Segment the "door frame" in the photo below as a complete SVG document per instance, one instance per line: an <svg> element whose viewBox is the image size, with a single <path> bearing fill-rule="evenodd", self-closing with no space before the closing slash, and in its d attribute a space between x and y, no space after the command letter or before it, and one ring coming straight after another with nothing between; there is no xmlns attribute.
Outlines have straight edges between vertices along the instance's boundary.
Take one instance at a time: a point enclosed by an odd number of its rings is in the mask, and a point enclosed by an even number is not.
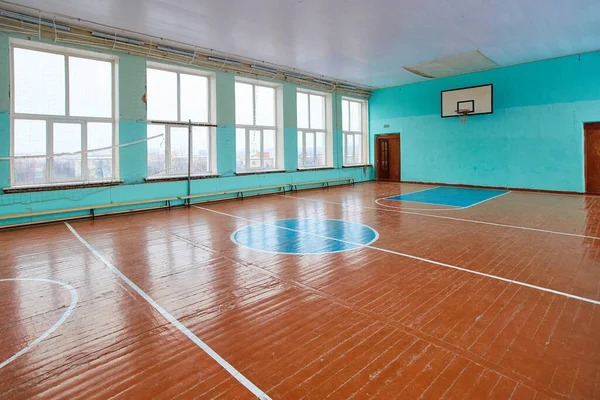
<svg viewBox="0 0 600 400"><path fill-rule="evenodd" d="M383 139L381 140L390 139L397 139L399 144L399 150L400 154L399 155L400 159L399 166L400 169L399 174L400 178L400 182L402 182L401 167L401 133L391 133L389 134L381 134L375 135L375 149L374 153L375 161L375 176L376 180L379 180L378 174L380 161L379 158L379 151L378 140Z"/></svg>
<svg viewBox="0 0 600 400"><path fill-rule="evenodd" d="M591 131L600 131L600 122L587 122L583 124L583 146L584 168L584 193L590 193L588 190L588 168L587 145L588 137L591 133Z"/></svg>

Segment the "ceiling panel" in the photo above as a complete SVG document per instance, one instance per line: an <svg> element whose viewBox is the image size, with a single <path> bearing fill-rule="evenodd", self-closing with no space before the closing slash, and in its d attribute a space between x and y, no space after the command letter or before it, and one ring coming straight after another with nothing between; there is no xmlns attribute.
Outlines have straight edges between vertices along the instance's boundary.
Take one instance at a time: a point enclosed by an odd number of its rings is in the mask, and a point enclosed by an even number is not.
<svg viewBox="0 0 600 400"><path fill-rule="evenodd" d="M425 79L405 71L402 67L478 50L499 65L509 65L592 50L600 48L600 0L501 0L463 0L459 2L446 0L272 0L98 0L92 1L70 0L18 0L18 4L54 13L62 14L118 28L208 48L366 85L379 87L416 82Z"/></svg>

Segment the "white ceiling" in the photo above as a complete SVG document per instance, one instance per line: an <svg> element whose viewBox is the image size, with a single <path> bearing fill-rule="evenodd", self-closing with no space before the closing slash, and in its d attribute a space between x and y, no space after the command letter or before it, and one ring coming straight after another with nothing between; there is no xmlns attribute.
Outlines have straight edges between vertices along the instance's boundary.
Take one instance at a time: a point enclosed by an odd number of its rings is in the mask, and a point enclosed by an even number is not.
<svg viewBox="0 0 600 400"><path fill-rule="evenodd" d="M93 0L16 0L18 4L53 13L62 14L131 31L164 38L264 61L369 86L380 87L417 82L425 79L406 71L401 67L477 50L500 65L508 65L600 49L600 0Z"/></svg>

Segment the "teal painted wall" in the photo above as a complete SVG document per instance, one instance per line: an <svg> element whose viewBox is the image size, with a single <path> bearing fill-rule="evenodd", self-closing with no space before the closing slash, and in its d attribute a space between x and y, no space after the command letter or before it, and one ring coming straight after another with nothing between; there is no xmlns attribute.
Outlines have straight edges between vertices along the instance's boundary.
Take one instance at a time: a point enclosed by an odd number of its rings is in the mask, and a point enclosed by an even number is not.
<svg viewBox="0 0 600 400"><path fill-rule="evenodd" d="M235 116L235 104L233 100L235 93L235 77L229 73L217 72L216 77L216 122L218 126L216 129L217 165L217 171L222 176L235 176L236 166Z"/></svg>
<svg viewBox="0 0 600 400"><path fill-rule="evenodd" d="M9 113L10 107L10 99L9 95L10 81L9 44L8 35L0 34L0 157L8 157L10 154L10 117ZM10 185L10 171L9 167L10 163L8 160L0 160L0 188Z"/></svg>
<svg viewBox="0 0 600 400"><path fill-rule="evenodd" d="M127 143L145 139L147 136L146 107L141 97L146 93L146 83L145 74L140 72L146 70L146 60L139 57L127 55L120 55L118 67L118 81L119 121L118 125L119 143ZM147 174L146 156L147 148L146 141L145 142L119 148L119 177L126 183L142 183Z"/></svg>
<svg viewBox="0 0 600 400"><path fill-rule="evenodd" d="M283 110L284 147L284 169L289 172L297 171L298 166L297 133L297 85L288 83L283 84L282 93L283 102L285 106Z"/></svg>
<svg viewBox="0 0 600 400"><path fill-rule="evenodd" d="M358 182L373 179L373 169L351 168L341 169L341 129L334 124L334 169L297 172L296 85L282 82L284 149L284 164L285 172L239 176L235 175L235 113L234 92L235 75L217 71L215 83L216 99L216 122L217 178L193 180L191 186L192 193L196 194L325 180L352 177ZM82 207L90 207L115 203L183 196L187 195L187 181L146 182L146 143L119 148L119 177L124 183L117 186L9 194L0 194L0 215L4 215ZM118 135L120 144L146 138L146 107L142 100L145 89L146 58L119 53L118 77L119 91L118 95L119 109ZM9 35L0 34L0 157L10 155L9 76ZM57 213L53 215L0 221L0 226L24 222L39 221L89 214L89 210L70 213ZM10 186L9 162L0 160L0 188ZM334 121L340 119L341 97L333 93L333 110ZM126 209L137 209L160 205L165 203L154 203L141 206L130 206ZM99 213L119 210L123 208L99 209Z"/></svg>
<svg viewBox="0 0 600 400"><path fill-rule="evenodd" d="M403 180L410 181L580 192L584 192L583 122L600 121L600 52L595 52L503 68L477 73L379 90L370 100L370 123L371 143L377 134L401 133L401 171ZM440 118L440 91L490 83L494 85L494 114L469 117L466 125L460 125L458 118ZM371 146L371 160L374 154Z"/></svg>
<svg viewBox="0 0 600 400"><path fill-rule="evenodd" d="M343 145L342 122L342 108L341 104L342 100L342 96L337 93L332 93L333 113L333 139L333 155L332 153L333 161L333 166L336 168L342 168L343 162ZM370 156L370 160L374 160L374 158Z"/></svg>

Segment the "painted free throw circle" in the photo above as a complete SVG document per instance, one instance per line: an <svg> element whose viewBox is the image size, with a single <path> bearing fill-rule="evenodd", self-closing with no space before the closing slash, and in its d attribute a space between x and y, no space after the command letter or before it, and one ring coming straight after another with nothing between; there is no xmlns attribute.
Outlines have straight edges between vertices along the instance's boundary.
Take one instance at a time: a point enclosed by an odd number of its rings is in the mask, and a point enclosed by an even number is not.
<svg viewBox="0 0 600 400"><path fill-rule="evenodd" d="M323 254L347 251L367 246L376 241L379 236L375 230L362 224L332 219L314 219L287 219L264 223L257 223L236 230L231 236L231 240L238 245L251 249L264 252L282 254Z"/></svg>

